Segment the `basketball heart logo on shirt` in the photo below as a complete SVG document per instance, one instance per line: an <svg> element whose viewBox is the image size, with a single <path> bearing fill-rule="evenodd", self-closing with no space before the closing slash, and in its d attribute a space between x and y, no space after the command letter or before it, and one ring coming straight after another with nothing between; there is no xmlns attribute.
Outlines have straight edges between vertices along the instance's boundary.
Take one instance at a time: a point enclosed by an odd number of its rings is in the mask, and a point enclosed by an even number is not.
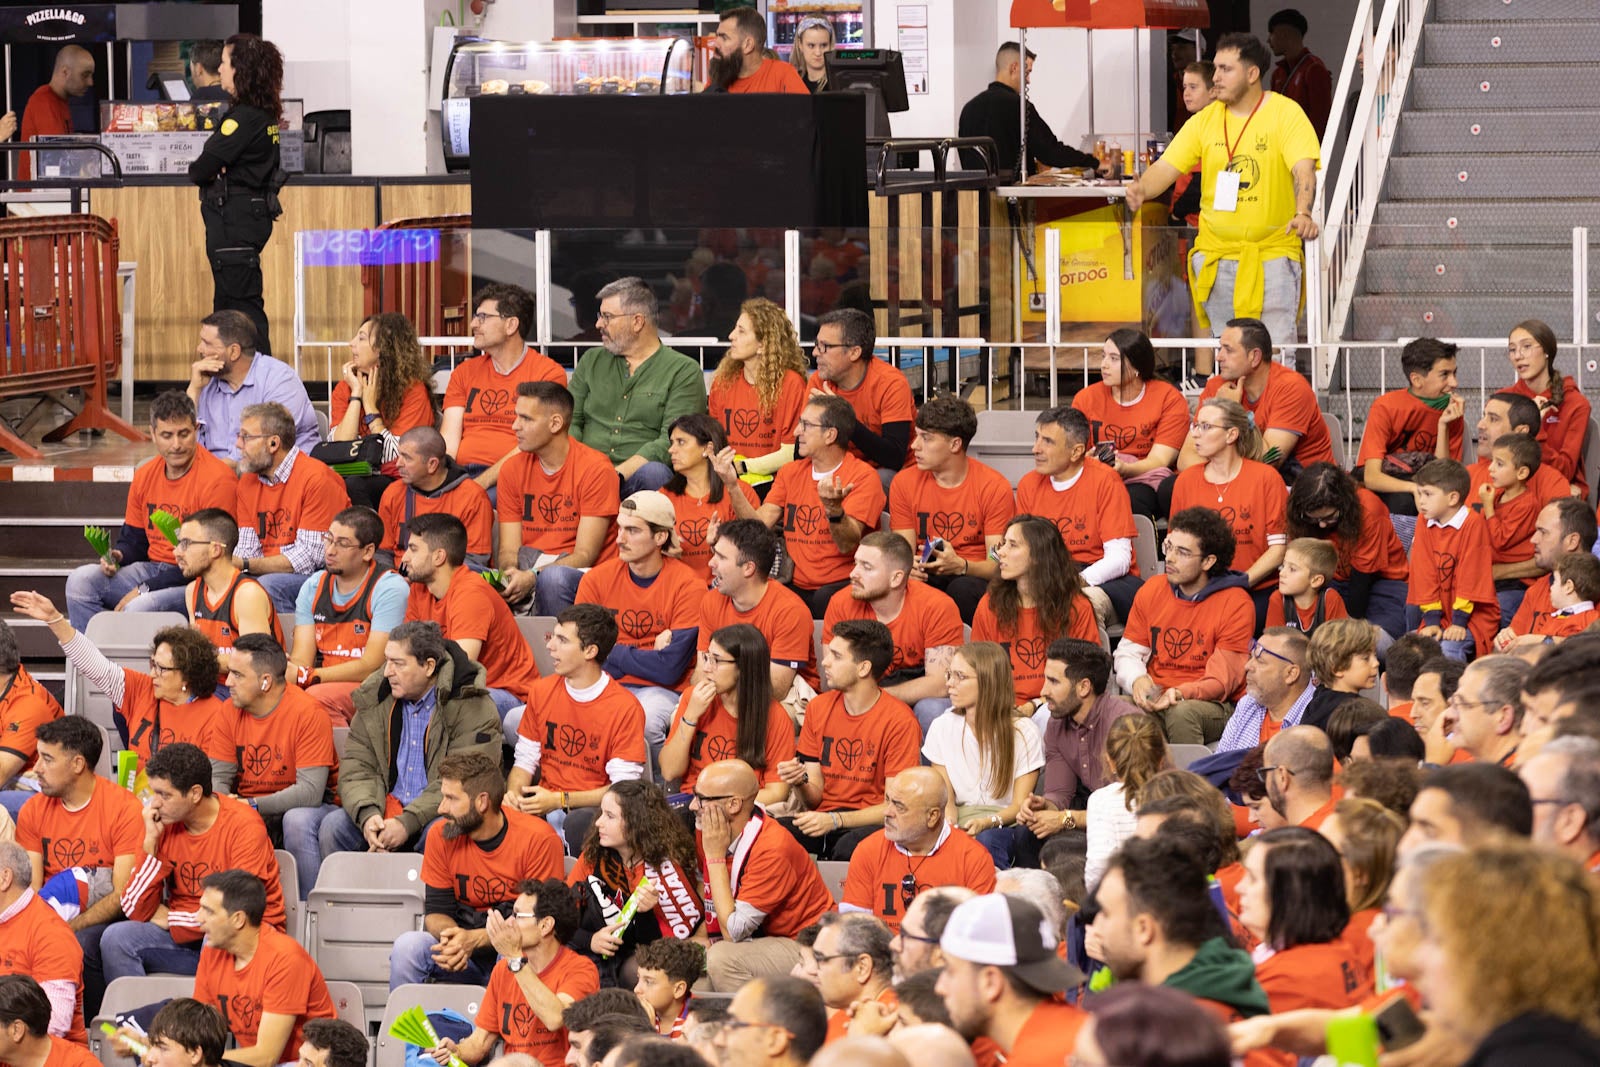
<svg viewBox="0 0 1600 1067"><path fill-rule="evenodd" d="M827 525L823 510L820 506L810 505L791 505L791 523L790 528L808 536L814 536L820 531L825 529Z"/></svg>
<svg viewBox="0 0 1600 1067"><path fill-rule="evenodd" d="M1042 667L1046 657L1047 645L1044 639L1039 637L1028 637L1016 641L1014 645L1017 655L1023 664L1031 670L1036 670Z"/></svg>
<svg viewBox="0 0 1600 1067"><path fill-rule="evenodd" d="M840 764L845 770L853 770L865 753L865 744L860 738L846 738L835 741L833 746L834 752L837 756Z"/></svg>
<svg viewBox="0 0 1600 1067"><path fill-rule="evenodd" d="M562 753L569 757L575 757L581 754L587 744L588 739L585 731L570 725L562 725L557 733L557 746Z"/></svg>
<svg viewBox="0 0 1600 1067"><path fill-rule="evenodd" d="M1235 508L1231 506L1224 506L1219 509L1219 513L1227 525L1237 533L1238 531L1236 525L1238 514Z"/></svg>
<svg viewBox="0 0 1600 1067"><path fill-rule="evenodd" d="M148 514L152 515L157 511L164 511L176 517L181 521L185 518L184 511L179 505L172 503L155 503L147 502L146 506Z"/></svg>
<svg viewBox="0 0 1600 1067"><path fill-rule="evenodd" d="M1112 444L1117 451L1125 451L1132 447L1138 436L1137 427L1113 425L1107 424L1102 431L1102 439Z"/></svg>
<svg viewBox="0 0 1600 1067"><path fill-rule="evenodd" d="M536 496L525 496L523 521L532 521L536 516L546 523L555 524L564 514L575 514L576 509L570 497L563 494L540 494Z"/></svg>
<svg viewBox="0 0 1600 1067"><path fill-rule="evenodd" d="M1417 430L1410 437L1409 446L1410 450L1433 453L1437 442L1437 436L1435 432L1430 430Z"/></svg>
<svg viewBox="0 0 1600 1067"><path fill-rule="evenodd" d="M278 508L271 511L258 512L258 537L265 542L279 543L289 539L294 530L293 519L286 508Z"/></svg>
<svg viewBox="0 0 1600 1067"><path fill-rule="evenodd" d="M236 994L229 996L218 996L225 1017L233 1031L250 1033L258 1029L261 1011L259 1002L256 998L240 994Z"/></svg>
<svg viewBox="0 0 1600 1067"><path fill-rule="evenodd" d="M1170 659L1178 659L1188 654L1195 645L1195 636L1192 630L1185 628L1168 627L1163 630L1160 638L1163 650Z"/></svg>
<svg viewBox="0 0 1600 1067"><path fill-rule="evenodd" d="M735 409L728 412L728 426L729 432L747 438L754 435L760 427L760 416L758 411L751 409Z"/></svg>
<svg viewBox="0 0 1600 1067"><path fill-rule="evenodd" d="M213 872L210 863L198 861L187 861L178 865L175 871L178 882L179 893L190 895L199 895L202 890L201 882Z"/></svg>
<svg viewBox="0 0 1600 1067"><path fill-rule="evenodd" d="M1260 165L1253 156L1245 155L1236 155L1227 165L1226 170L1238 174L1240 179L1240 191L1246 191L1255 187L1260 181ZM1257 149L1264 150L1264 145Z"/></svg>
<svg viewBox="0 0 1600 1067"><path fill-rule="evenodd" d="M20 732L21 727L21 723L17 721L13 721L7 725L7 730L10 732Z"/></svg>
<svg viewBox="0 0 1600 1067"><path fill-rule="evenodd" d="M270 769L274 756L271 746L263 744L259 744L240 748L236 755L239 766L254 776L259 776L264 774Z"/></svg>
<svg viewBox="0 0 1600 1067"><path fill-rule="evenodd" d="M716 762L737 758L737 744L736 739L718 735L709 737L706 745L709 761Z"/></svg>
<svg viewBox="0 0 1600 1067"><path fill-rule="evenodd" d="M710 524L710 519L699 518L681 520L678 524L678 532L680 538L686 546L697 548L703 546L706 542Z"/></svg>
<svg viewBox="0 0 1600 1067"><path fill-rule="evenodd" d="M944 539L947 543L956 540L960 536L966 525L965 517L960 512L951 512L942 511L930 513L927 517L927 528L937 537Z"/></svg>
<svg viewBox="0 0 1600 1067"><path fill-rule="evenodd" d="M1457 558L1454 553L1446 552L1437 552L1436 557L1437 567L1442 585L1448 585L1452 583L1457 567Z"/></svg>
<svg viewBox="0 0 1600 1067"><path fill-rule="evenodd" d="M477 413L487 417L496 417L511 405L511 393L504 389L490 389L477 392ZM471 406L469 397L469 411Z"/></svg>
<svg viewBox="0 0 1600 1067"><path fill-rule="evenodd" d="M655 617L652 611L644 609L628 609L620 612L618 616L618 624L624 636L636 640L642 640L649 636L655 627Z"/></svg>
<svg viewBox="0 0 1600 1067"><path fill-rule="evenodd" d="M507 1002L502 1005L502 1034L514 1034L524 1039L532 1034L537 1023L537 1019L531 1007L524 1002L513 1003Z"/></svg>
<svg viewBox="0 0 1600 1067"><path fill-rule="evenodd" d="M87 843L82 839L74 838L56 839L51 850L54 857L53 868L57 870L78 866L83 862L88 852Z"/></svg>
<svg viewBox="0 0 1600 1067"><path fill-rule="evenodd" d="M504 878L478 875L472 878L470 884L471 889L470 898L479 901L497 903L514 898L516 894L512 890L511 883Z"/></svg>

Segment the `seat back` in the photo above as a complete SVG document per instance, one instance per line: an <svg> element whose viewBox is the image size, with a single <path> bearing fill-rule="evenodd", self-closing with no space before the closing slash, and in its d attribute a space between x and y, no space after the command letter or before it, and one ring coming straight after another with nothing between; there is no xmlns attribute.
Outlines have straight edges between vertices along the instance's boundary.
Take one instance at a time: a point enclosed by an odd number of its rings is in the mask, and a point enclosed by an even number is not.
<svg viewBox="0 0 1600 1067"><path fill-rule="evenodd" d="M1591 416L1588 423L1581 454L1581 462L1589 490L1588 503L1595 503L1597 490L1600 486L1600 419Z"/></svg>
<svg viewBox="0 0 1600 1067"><path fill-rule="evenodd" d="M421 875L422 856L412 853L337 852L330 855L320 869L317 883L306 902L304 945L319 964L326 979L356 982L364 998L380 1004L387 988L393 944L402 933L423 929L424 891Z"/></svg>
<svg viewBox="0 0 1600 1067"><path fill-rule="evenodd" d="M285 849L275 849L286 914L286 934L298 941L303 941L304 911L304 903L300 900L297 861L292 853Z"/></svg>
<svg viewBox="0 0 1600 1067"><path fill-rule="evenodd" d="M101 1022L114 1022L117 1015L151 1004L177 997L191 996L194 989L194 976L157 976L121 977L112 981L106 988L99 1013L88 1025L89 1050L107 1067L129 1067L130 1060L118 1054L109 1036L100 1029Z"/></svg>
<svg viewBox="0 0 1600 1067"><path fill-rule="evenodd" d="M842 898L843 887L848 871L848 863L840 861L817 861L818 871L836 903Z"/></svg>
<svg viewBox="0 0 1600 1067"><path fill-rule="evenodd" d="M396 1017L405 1010L420 1005L430 1011L447 1009L455 1011L469 1019L475 1019L486 992L483 986L443 984L405 984L388 993L376 1042L374 1067L404 1067L406 1044L389 1032Z"/></svg>
<svg viewBox="0 0 1600 1067"><path fill-rule="evenodd" d="M333 738L336 755L342 760L344 756L350 731L350 728L346 726L335 726L333 729Z"/></svg>
<svg viewBox="0 0 1600 1067"><path fill-rule="evenodd" d="M515 618L520 632L530 648L541 676L547 677L554 673L554 664L546 648L546 640L556 627L556 619L551 616L534 616L516 615Z"/></svg>
<svg viewBox="0 0 1600 1067"><path fill-rule="evenodd" d="M354 982L327 979L325 983L336 1010L338 1019L366 1033L367 1029L365 1006L362 992Z"/></svg>
<svg viewBox="0 0 1600 1067"><path fill-rule="evenodd" d="M1333 461L1341 470L1349 470L1349 463L1347 443L1341 420L1335 415L1328 412L1323 412L1322 417L1330 437L1333 455Z"/></svg>
<svg viewBox="0 0 1600 1067"><path fill-rule="evenodd" d="M1185 769L1191 764L1212 754L1211 750L1206 745L1190 744L1170 744L1169 751L1174 765L1180 769Z"/></svg>
<svg viewBox="0 0 1600 1067"><path fill-rule="evenodd" d="M148 671L150 647L155 634L168 627L186 625L188 620L183 614L175 612L118 612L102 611L91 617L84 636L116 666ZM64 709L67 714L82 715L105 728L116 749L125 747L117 730L109 697L93 688L68 660Z"/></svg>
<svg viewBox="0 0 1600 1067"><path fill-rule="evenodd" d="M1165 571L1157 556L1156 530L1152 521L1149 517L1136 513L1133 517L1135 529L1134 551L1141 578L1146 580Z"/></svg>

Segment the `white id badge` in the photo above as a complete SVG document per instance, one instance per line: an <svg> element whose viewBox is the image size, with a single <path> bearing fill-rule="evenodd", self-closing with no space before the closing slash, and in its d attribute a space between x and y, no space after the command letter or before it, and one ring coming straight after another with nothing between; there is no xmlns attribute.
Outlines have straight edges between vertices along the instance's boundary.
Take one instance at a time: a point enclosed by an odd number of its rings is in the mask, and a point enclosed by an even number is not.
<svg viewBox="0 0 1600 1067"><path fill-rule="evenodd" d="M1236 212L1240 183L1239 172L1224 170L1217 175L1214 187L1213 210L1221 212Z"/></svg>

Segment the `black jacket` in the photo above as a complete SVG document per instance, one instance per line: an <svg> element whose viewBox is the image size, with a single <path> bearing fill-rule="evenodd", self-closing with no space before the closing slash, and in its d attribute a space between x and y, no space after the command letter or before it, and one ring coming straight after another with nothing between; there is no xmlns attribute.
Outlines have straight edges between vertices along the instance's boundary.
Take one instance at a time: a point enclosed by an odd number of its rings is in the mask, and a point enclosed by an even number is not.
<svg viewBox="0 0 1600 1067"><path fill-rule="evenodd" d="M966 103L960 115L958 131L961 137L989 136L995 141L998 153L997 166L1003 176L1015 176L1021 145L1021 125L1019 113L1019 92L999 82L991 82L988 87ZM1033 172L1035 161L1054 167L1096 167L1098 162L1093 155L1079 151L1060 142L1030 102L1028 106L1028 139L1029 163L1024 174ZM960 153L963 168L982 169L981 155L974 150L962 149Z"/></svg>
<svg viewBox="0 0 1600 1067"><path fill-rule="evenodd" d="M1600 1040L1591 1032L1569 1021L1544 1014L1528 1014L1502 1024L1483 1039L1464 1067L1524 1067L1529 1064L1537 1064L1541 1067L1581 1067L1600 1063Z"/></svg>

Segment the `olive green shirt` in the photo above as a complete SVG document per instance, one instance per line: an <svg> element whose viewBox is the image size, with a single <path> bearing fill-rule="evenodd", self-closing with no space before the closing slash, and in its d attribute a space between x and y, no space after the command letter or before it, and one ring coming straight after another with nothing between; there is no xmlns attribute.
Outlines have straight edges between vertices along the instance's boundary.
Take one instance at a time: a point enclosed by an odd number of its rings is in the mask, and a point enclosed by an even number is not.
<svg viewBox="0 0 1600 1067"><path fill-rule="evenodd" d="M682 415L708 412L703 371L694 360L662 344L630 377L627 360L601 347L592 348L582 355L568 383L575 403L571 427L571 437L607 455L615 466L638 454L648 461L668 463L668 427Z"/></svg>

